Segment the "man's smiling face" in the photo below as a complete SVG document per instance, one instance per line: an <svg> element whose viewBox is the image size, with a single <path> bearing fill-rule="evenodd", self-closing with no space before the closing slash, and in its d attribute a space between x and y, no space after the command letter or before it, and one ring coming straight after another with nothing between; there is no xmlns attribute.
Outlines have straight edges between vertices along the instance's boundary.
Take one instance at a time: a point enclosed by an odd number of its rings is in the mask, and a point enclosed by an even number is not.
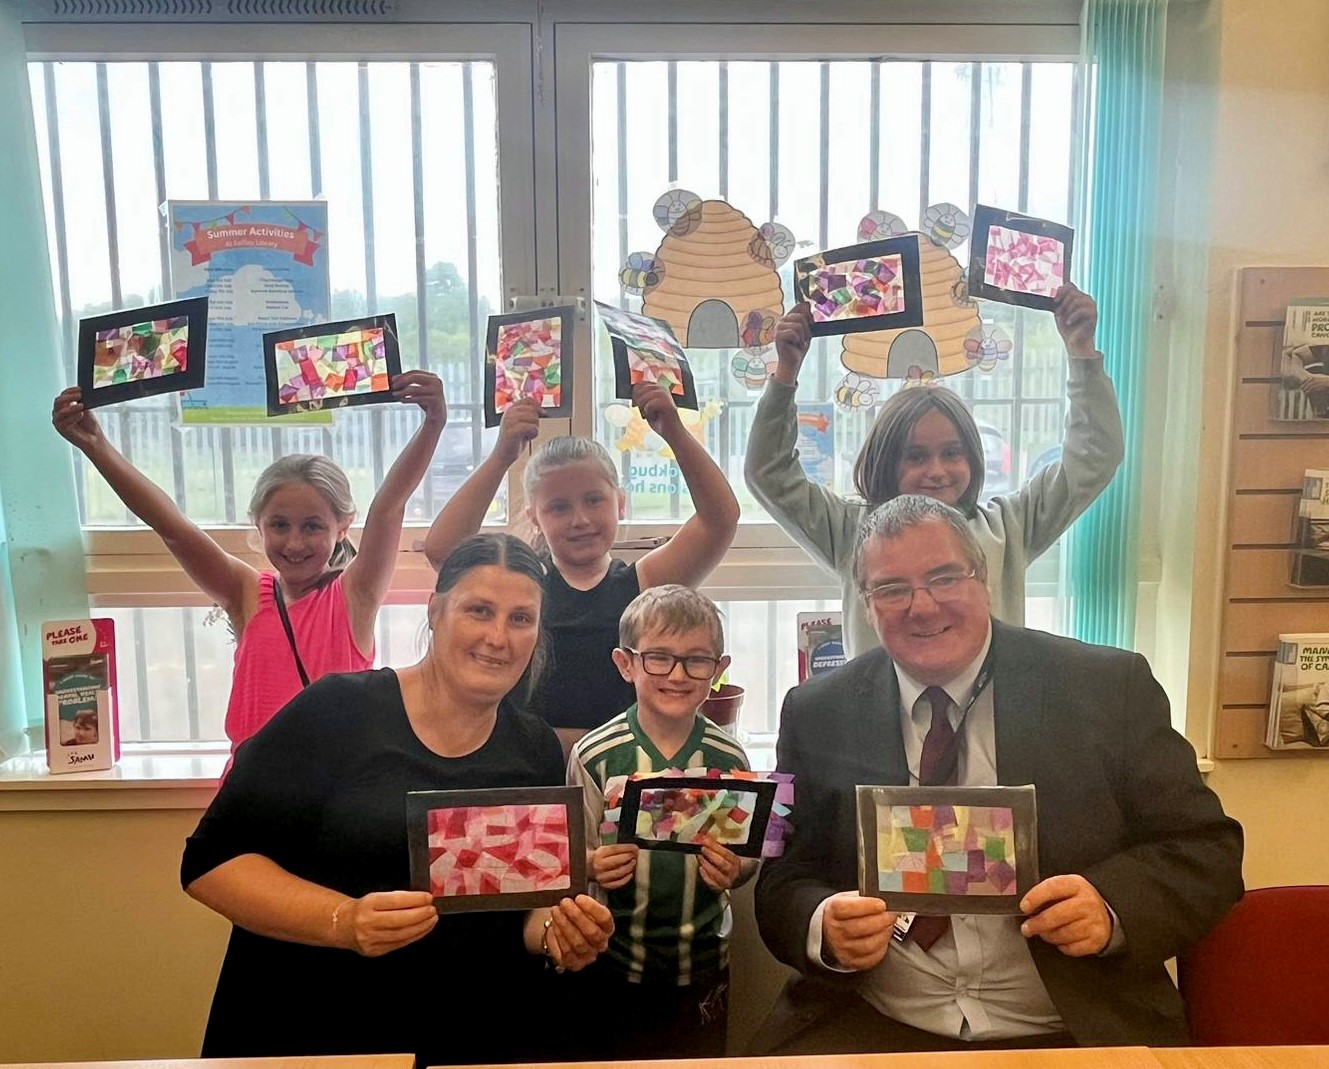
<svg viewBox="0 0 1329 1069"><path fill-rule="evenodd" d="M892 538L871 536L861 550L863 585L869 610L879 639L894 661L914 679L926 685L943 685L955 678L978 657L988 637L990 601L983 573L975 574L975 563L967 559L959 536L942 521L925 521ZM897 584L915 587L911 601L902 606L882 605L870 592ZM925 586L934 578L964 576L959 582L949 582L944 601L938 601Z"/></svg>

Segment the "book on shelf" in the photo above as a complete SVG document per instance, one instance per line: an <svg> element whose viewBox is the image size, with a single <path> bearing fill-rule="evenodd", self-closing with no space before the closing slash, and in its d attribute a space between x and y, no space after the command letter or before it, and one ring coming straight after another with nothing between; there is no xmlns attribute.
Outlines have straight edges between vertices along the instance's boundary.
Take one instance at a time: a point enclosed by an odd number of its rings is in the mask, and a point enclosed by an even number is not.
<svg viewBox="0 0 1329 1069"><path fill-rule="evenodd" d="M1265 743L1272 750L1329 750L1329 633L1279 634L1273 670L1271 695Z"/></svg>
<svg viewBox="0 0 1329 1069"><path fill-rule="evenodd" d="M1270 416L1276 420L1314 420L1329 419L1329 297L1293 299L1287 306L1283 336L1274 346Z"/></svg>
<svg viewBox="0 0 1329 1069"><path fill-rule="evenodd" d="M1289 585L1304 588L1329 588L1329 470L1306 469L1303 476L1302 493L1294 520L1292 536L1293 547L1290 553Z"/></svg>

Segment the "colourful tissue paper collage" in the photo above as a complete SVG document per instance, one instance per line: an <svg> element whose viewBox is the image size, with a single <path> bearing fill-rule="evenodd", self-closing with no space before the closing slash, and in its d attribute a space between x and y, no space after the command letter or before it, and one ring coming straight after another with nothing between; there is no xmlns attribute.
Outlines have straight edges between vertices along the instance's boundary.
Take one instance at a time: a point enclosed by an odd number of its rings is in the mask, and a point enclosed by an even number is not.
<svg viewBox="0 0 1329 1069"><path fill-rule="evenodd" d="M879 805L877 811L878 889L883 892L964 895L1010 895L1015 893L1017 877L1014 816L1010 807L951 805Z"/></svg>
<svg viewBox="0 0 1329 1069"><path fill-rule="evenodd" d="M282 405L301 405L349 395L386 392L391 388L385 334L383 327L372 327L335 334L308 337L276 343L274 350L277 382L277 400Z"/></svg>
<svg viewBox="0 0 1329 1069"><path fill-rule="evenodd" d="M984 283L1009 291L1054 298L1066 282L1065 245L1055 238L1026 232L994 224L989 227L984 276Z"/></svg>
<svg viewBox="0 0 1329 1069"><path fill-rule="evenodd" d="M707 836L725 846L748 843L757 803L756 793L749 791L738 791L721 787L714 789L660 787L642 791L636 824L636 837L653 841L694 843Z"/></svg>
<svg viewBox="0 0 1329 1069"><path fill-rule="evenodd" d="M793 776L789 773L691 768L613 777L605 784L605 807L600 828L602 845L619 843L623 800L629 780L650 782L667 781L650 788L642 787L635 832L639 840L679 843L692 843L707 834L730 846L749 844L753 833L752 822L756 807L756 792L743 790L736 781L765 781L775 783L774 799L761 843L760 857L779 857L792 830L789 818L794 800ZM725 781L714 789L669 787L667 780L680 778Z"/></svg>
<svg viewBox="0 0 1329 1069"><path fill-rule="evenodd" d="M93 387L98 388L181 373L187 369L189 324L188 316L178 316L167 319L155 320L96 331L93 364Z"/></svg>
<svg viewBox="0 0 1329 1069"><path fill-rule="evenodd" d="M427 819L430 889L435 898L465 895L494 895L566 890L571 888L570 843L567 806L558 804L516 804L493 806L466 806L428 810Z"/></svg>
<svg viewBox="0 0 1329 1069"><path fill-rule="evenodd" d="M878 258L867 258L845 263L826 264L821 256L810 258L816 265L807 277L807 293L814 321L825 322L901 313L905 308L904 273L900 255L890 255Z"/></svg>
<svg viewBox="0 0 1329 1069"><path fill-rule="evenodd" d="M562 403L562 337L563 321L561 317L551 317L498 325L497 343L493 354L495 378L494 407L500 414L521 398L531 397L543 408L558 408Z"/></svg>

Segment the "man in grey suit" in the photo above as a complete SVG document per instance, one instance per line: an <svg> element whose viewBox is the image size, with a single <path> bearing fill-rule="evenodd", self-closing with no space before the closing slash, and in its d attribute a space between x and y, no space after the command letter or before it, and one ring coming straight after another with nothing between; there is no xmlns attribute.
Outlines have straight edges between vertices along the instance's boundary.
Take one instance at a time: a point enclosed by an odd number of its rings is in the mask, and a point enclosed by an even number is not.
<svg viewBox="0 0 1329 1069"><path fill-rule="evenodd" d="M931 497L902 496L876 509L867 519L855 563L857 580L883 646L789 692L782 713L777 767L795 775L794 834L785 856L765 864L756 891L757 920L770 951L797 971L761 1033L764 1053L804 1053L1127 1044L1166 1045L1187 1042L1183 1007L1164 963L1199 940L1241 895L1242 833L1198 775L1194 751L1171 727L1167 699L1140 655L1007 626L990 619L984 556L960 513ZM1024 917L958 916L945 920L900 917L882 900L858 895L854 788L860 784L919 784L1036 785L1041 880L1020 903Z"/></svg>

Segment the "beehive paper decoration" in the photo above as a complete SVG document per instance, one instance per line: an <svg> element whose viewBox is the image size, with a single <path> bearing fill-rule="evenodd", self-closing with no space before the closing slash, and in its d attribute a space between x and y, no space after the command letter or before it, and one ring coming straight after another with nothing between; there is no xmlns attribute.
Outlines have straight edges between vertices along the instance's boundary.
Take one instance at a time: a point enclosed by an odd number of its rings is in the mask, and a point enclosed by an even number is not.
<svg viewBox="0 0 1329 1069"><path fill-rule="evenodd" d="M968 219L947 213L947 230L919 233L919 246L924 318L921 327L845 335L841 360L847 370L878 379L921 379L928 374L947 376L967 371L979 362L965 346L966 337L981 335L981 324L976 303L968 297L963 269L950 249L959 230L968 235ZM870 214L860 225L860 232L870 224L872 234L880 228L879 220Z"/></svg>
<svg viewBox="0 0 1329 1069"><path fill-rule="evenodd" d="M668 323L684 348L721 348L758 350L773 343L775 324L785 311L778 269L793 254L794 235L783 225L768 222L758 229L745 214L722 200L704 200L687 190L669 190L655 203L654 216L666 235L655 253L635 252L630 254L619 275L626 289L644 296L643 313Z"/></svg>

